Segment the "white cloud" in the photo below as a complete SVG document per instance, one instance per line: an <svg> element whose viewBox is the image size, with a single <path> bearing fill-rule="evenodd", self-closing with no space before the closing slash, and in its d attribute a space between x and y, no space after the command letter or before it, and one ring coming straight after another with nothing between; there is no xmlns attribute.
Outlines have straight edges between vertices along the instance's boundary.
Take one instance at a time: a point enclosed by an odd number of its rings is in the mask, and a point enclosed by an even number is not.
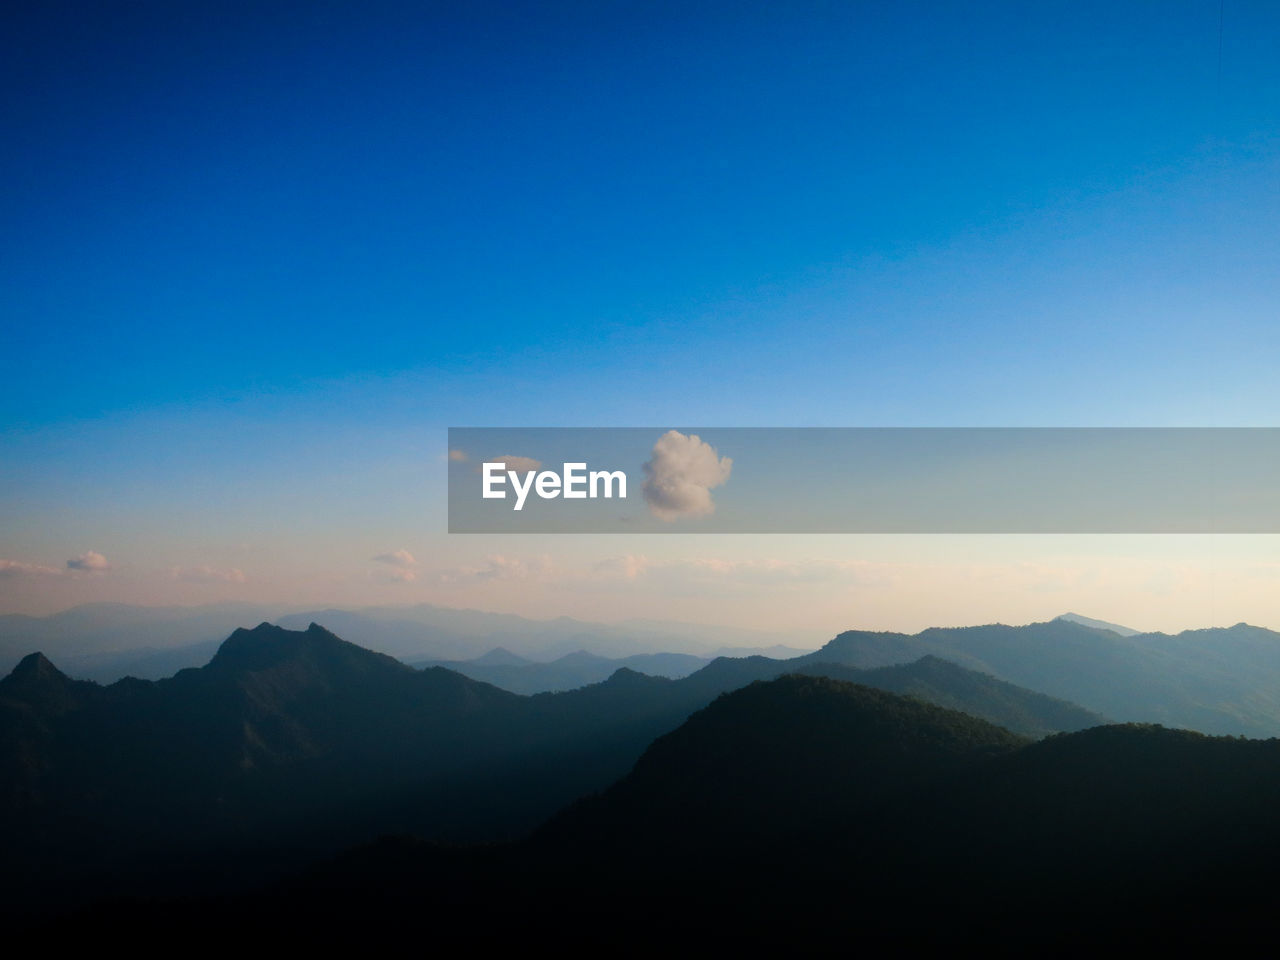
<svg viewBox="0 0 1280 960"><path fill-rule="evenodd" d="M459 449L450 449L448 452L448 460L452 462L467 462L469 458L465 452Z"/></svg>
<svg viewBox="0 0 1280 960"><path fill-rule="evenodd" d="M487 462L500 462L504 464L506 470L510 472L525 473L529 471L538 470L542 465L541 461L529 457L508 455L490 458Z"/></svg>
<svg viewBox="0 0 1280 960"><path fill-rule="evenodd" d="M173 567L171 571L171 577L176 580L198 583L244 583L246 578L243 572L238 568L219 569L203 565L194 567Z"/></svg>
<svg viewBox="0 0 1280 960"><path fill-rule="evenodd" d="M83 553L78 557L67 561L67 569L74 571L93 573L101 573L108 569L109 563L103 555L91 550Z"/></svg>
<svg viewBox="0 0 1280 960"><path fill-rule="evenodd" d="M661 520L669 522L683 516L698 516L712 514L715 508L710 491L726 482L731 474L732 459L718 456L716 450L696 435L685 435L671 429L655 443L649 461L644 464L646 479L643 485L643 494L651 512Z"/></svg>
<svg viewBox="0 0 1280 960"><path fill-rule="evenodd" d="M403 548L389 553L380 554L372 558L373 561L393 566L402 569L408 569L416 566L417 562L413 555L406 549Z"/></svg>
<svg viewBox="0 0 1280 960"><path fill-rule="evenodd" d="M61 575L62 571L56 568L38 564L0 559L0 579L14 579L25 576L54 575Z"/></svg>

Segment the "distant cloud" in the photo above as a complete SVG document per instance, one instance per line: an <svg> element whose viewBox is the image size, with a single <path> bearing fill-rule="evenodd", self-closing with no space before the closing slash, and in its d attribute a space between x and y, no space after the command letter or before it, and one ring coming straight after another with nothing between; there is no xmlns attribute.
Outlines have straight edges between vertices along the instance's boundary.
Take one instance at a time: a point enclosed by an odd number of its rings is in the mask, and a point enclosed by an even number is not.
<svg viewBox="0 0 1280 960"><path fill-rule="evenodd" d="M417 574L414 569L394 568L380 569L373 574L372 578L383 583L403 583L412 582L417 579Z"/></svg>
<svg viewBox="0 0 1280 960"><path fill-rule="evenodd" d="M651 566L650 560L642 555L627 555L619 557L607 558L596 563L593 572L606 578L619 578L627 580L635 580L646 572Z"/></svg>
<svg viewBox="0 0 1280 960"><path fill-rule="evenodd" d="M473 566L463 567L441 573L440 580L447 583L455 583L470 580L493 581L528 580L533 579L543 580L555 574L555 567L549 555L540 555L528 559L499 554L485 557L480 567Z"/></svg>
<svg viewBox="0 0 1280 960"><path fill-rule="evenodd" d="M458 449L450 449L448 452L448 460L452 462L467 462L469 459L468 455L463 451Z"/></svg>
<svg viewBox="0 0 1280 960"><path fill-rule="evenodd" d="M542 466L542 462L529 457L505 455L497 457L489 458L487 462L500 462L505 464L505 469L510 472L524 473L530 471L537 470Z"/></svg>
<svg viewBox="0 0 1280 960"><path fill-rule="evenodd" d="M865 561L813 559L809 560L729 559L710 557L694 557L665 560L652 560L642 555L625 555L599 561L593 568L594 576L605 580L659 578L669 583L709 585L713 583L729 583L757 587L797 584L833 584L882 585L890 582L893 568L889 565Z"/></svg>
<svg viewBox="0 0 1280 960"><path fill-rule="evenodd" d="M78 557L67 561L67 570L93 573L100 573L106 571L109 566L107 559L100 553L91 550L83 553Z"/></svg>
<svg viewBox="0 0 1280 960"><path fill-rule="evenodd" d="M718 457L716 450L696 435L685 435L671 429L656 442L648 462L643 466L646 477L643 487L643 495L652 513L661 520L670 522L682 517L709 515L716 509L710 491L728 481L733 461L727 457Z"/></svg>
<svg viewBox="0 0 1280 960"><path fill-rule="evenodd" d="M185 567L174 566L171 571L172 579L186 582L203 583L244 583L246 578L243 572L237 568L219 569L207 566Z"/></svg>
<svg viewBox="0 0 1280 960"><path fill-rule="evenodd" d="M413 555L406 549L402 548L393 552L380 554L372 558L373 561L389 565L403 569L408 569L416 566L417 562Z"/></svg>
<svg viewBox="0 0 1280 960"><path fill-rule="evenodd" d="M385 565L386 569L380 569L372 576L376 580L383 583L401 583L412 582L417 579L416 567L418 562L411 552L406 549L402 548L392 552L380 554L373 557L372 561Z"/></svg>
<svg viewBox="0 0 1280 960"><path fill-rule="evenodd" d="M61 575L62 571L56 568L38 564L0 559L0 579L14 579L27 576Z"/></svg>

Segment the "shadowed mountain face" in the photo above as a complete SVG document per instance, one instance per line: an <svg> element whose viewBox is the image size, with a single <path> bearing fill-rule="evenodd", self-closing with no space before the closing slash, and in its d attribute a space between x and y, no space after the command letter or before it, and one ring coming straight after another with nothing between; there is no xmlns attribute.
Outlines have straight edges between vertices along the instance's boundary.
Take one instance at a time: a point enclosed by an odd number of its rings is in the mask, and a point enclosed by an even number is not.
<svg viewBox="0 0 1280 960"><path fill-rule="evenodd" d="M1210 733L1270 737L1280 735L1280 634L1242 623L1230 628L1182 632L1175 636L1154 633L1125 636L1062 619L1023 626L993 625L953 629L929 629L915 635L853 631L842 633L817 652L798 658L796 663L839 663L864 668L911 662L929 654L1080 705L1117 720L1161 723Z"/></svg>
<svg viewBox="0 0 1280 960"><path fill-rule="evenodd" d="M534 934L593 939L628 929L628 939L780 940L793 946L822 943L987 942L1019 946L1029 938L1222 944L1271 934L1271 904L1280 887L1271 865L1280 845L1280 742L1215 738L1148 725L1106 726L1032 742L960 713L828 678L788 676L726 694L650 747L626 779L562 812L527 842L479 851L450 851L410 842L389 842L349 853L259 902L259 915L278 915L287 903L340 904L353 916L384 916L428 902L455 924L515 943ZM573 904L575 924L563 926L563 905Z"/></svg>
<svg viewBox="0 0 1280 960"><path fill-rule="evenodd" d="M443 841L491 840L520 835L578 796L602 789L628 772L647 745L723 692L789 670L790 661L720 659L683 680L668 680L619 669L607 681L562 694L518 696L438 667L420 671L342 640L317 625L295 632L265 624L231 634L207 665L158 682L125 679L107 687L70 680L37 654L0 682L0 772L5 808L4 840L15 862L30 867L9 875L21 888L14 896L64 895L68 863L89 892L108 882L123 890L169 884L163 860L173 857L213 860L250 856L285 865L387 832L407 832ZM864 673L845 666L803 665L808 673L833 673L955 704L1033 734L1092 725L1102 719L1076 707L935 660ZM270 864L241 865L233 874L270 873ZM211 867L202 883L220 883Z"/></svg>

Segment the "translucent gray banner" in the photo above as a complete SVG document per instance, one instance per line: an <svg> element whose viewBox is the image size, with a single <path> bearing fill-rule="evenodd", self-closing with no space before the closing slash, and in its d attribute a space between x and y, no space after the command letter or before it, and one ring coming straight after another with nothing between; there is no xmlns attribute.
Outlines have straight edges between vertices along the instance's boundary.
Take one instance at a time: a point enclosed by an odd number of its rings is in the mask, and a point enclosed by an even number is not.
<svg viewBox="0 0 1280 960"><path fill-rule="evenodd" d="M1280 533L1280 428L450 428L449 433L449 532L460 533Z"/></svg>

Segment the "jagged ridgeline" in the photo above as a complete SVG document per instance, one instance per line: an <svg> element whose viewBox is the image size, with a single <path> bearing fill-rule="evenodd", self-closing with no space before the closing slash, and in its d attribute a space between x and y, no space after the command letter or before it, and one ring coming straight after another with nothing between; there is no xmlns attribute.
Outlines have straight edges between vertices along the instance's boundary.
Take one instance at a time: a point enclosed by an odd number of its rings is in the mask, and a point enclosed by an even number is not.
<svg viewBox="0 0 1280 960"><path fill-rule="evenodd" d="M491 841L518 836L583 794L603 789L627 772L648 744L724 691L792 669L785 660L721 658L678 682L619 669L608 681L566 693L519 696L440 668L419 670L346 642L316 624L301 632L265 624L231 634L208 664L157 682L126 679L105 687L69 679L39 654L27 657L0 685L0 728L7 842L14 856L37 865L17 895L34 896L40 875L57 888L63 858L85 861L77 876L117 875L119 862L133 867L173 855L222 857L239 850L256 857L263 844L304 854L329 851L387 832L407 832L445 842ZM865 673L843 666L796 665L956 704L1032 736L1102 722L1087 711L936 660Z"/></svg>
<svg viewBox="0 0 1280 960"><path fill-rule="evenodd" d="M853 667L897 654L901 634L843 634L815 655L789 660L719 658L679 681L621 669L606 681L564 693L521 696L438 667L420 670L344 641L316 624L297 632L265 623L230 635L208 664L160 681L123 680L106 687L70 679L40 654L28 655L0 685L0 774L3 784L7 908L23 915L117 895L236 894L384 834L404 834L436 842L501 844L478 851L415 846L372 847L308 876L334 895L357 898L351 880L385 898L420 896L461 911L519 881L549 896L599 897L595 876L656 910L667 897L695 899L713 888L722 907L803 893L818 908L836 910L830 890L886 906L888 896L971 904L975 892L1024 903L1032 890L1087 898L1092 909L1112 906L1129 884L1141 884L1154 903L1197 894L1203 876L1235 891L1239 877L1259 878L1257 851L1274 849L1271 819L1280 767L1276 743L1215 738L1146 726L1108 727L1100 714L953 663L927 650L911 663ZM1068 656L1127 637L1061 620L1047 626ZM982 628L969 648L1016 663L1030 652L1009 642L1011 628ZM1050 863L1050 879L1025 882Z"/></svg>

